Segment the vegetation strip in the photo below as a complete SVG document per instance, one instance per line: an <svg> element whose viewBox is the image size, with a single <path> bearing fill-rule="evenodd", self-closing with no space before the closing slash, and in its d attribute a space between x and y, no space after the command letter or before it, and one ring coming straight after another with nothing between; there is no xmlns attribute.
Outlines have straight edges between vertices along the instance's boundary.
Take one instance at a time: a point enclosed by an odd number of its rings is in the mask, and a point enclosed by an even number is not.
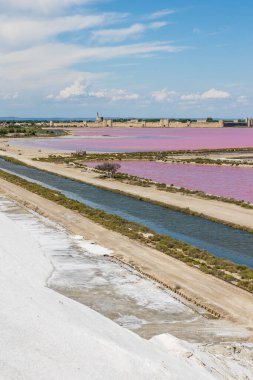
<svg viewBox="0 0 253 380"><path fill-rule="evenodd" d="M85 181L85 179L81 180L42 169L46 172L62 178L69 179L80 183L84 183L91 186L114 193L120 194L141 201L146 202L186 214L198 217L220 224L249 233L253 233L253 229L230 222L224 221L220 219L190 210L190 208L184 208L151 199L146 197L140 196L134 194L100 185L95 185ZM132 176L122 173L117 173L113 179L119 180L123 179L130 179L130 182L126 182L129 184L140 186L148 187L155 184L158 190L166 191L174 193L180 192L180 189L175 188L164 184L155 183L151 181ZM206 193L198 192L197 190L196 192L182 188L180 188L186 192L181 191L184 195L195 195L199 196L204 199L211 200L221 201L223 202L235 204L244 208L253 209L253 205L245 204L239 201L233 202L226 198L214 196L210 196L202 197L201 195ZM34 169L41 170L33 166L11 157L4 156L0 156L0 158L17 165L24 166ZM101 179L107 179L108 177L104 175L100 176ZM118 177L122 177L121 179Z"/></svg>
<svg viewBox="0 0 253 380"><path fill-rule="evenodd" d="M249 166L249 167L253 166L253 160L252 162L248 162L244 157L239 158L236 160L225 158L227 159L215 159L203 157L195 157L190 158L178 158L171 160L170 159L170 163L192 164L204 165L215 166L227 166L234 167L232 166L241 167ZM167 162L169 161L164 161Z"/></svg>
<svg viewBox="0 0 253 380"><path fill-rule="evenodd" d="M65 160L74 160L77 158L81 158L85 160L141 160L141 159L158 160L163 159L170 155L176 156L184 154L193 155L199 154L222 153L230 153L239 152L246 153L250 152L253 153L253 147L246 148L238 148L216 149L188 150L166 151L135 152L111 153L90 153L81 150L74 153L68 156L57 155L53 154L49 155L48 158L34 158L37 160L47 162L55 162Z"/></svg>
<svg viewBox="0 0 253 380"><path fill-rule="evenodd" d="M213 275L230 283L253 293L253 270L244 265L238 265L228 260L218 258L203 250L194 247L186 243L179 241L167 236L156 233L148 228L136 223L128 221L120 217L105 212L100 210L94 209L79 202L69 199L57 191L52 190L31 182L25 180L15 175L0 170L0 178L14 184L22 187L29 191L45 198L71 210L78 212L83 216L103 226L109 230L114 231L145 244L146 245L172 257L182 261L188 265L196 268L205 273Z"/></svg>

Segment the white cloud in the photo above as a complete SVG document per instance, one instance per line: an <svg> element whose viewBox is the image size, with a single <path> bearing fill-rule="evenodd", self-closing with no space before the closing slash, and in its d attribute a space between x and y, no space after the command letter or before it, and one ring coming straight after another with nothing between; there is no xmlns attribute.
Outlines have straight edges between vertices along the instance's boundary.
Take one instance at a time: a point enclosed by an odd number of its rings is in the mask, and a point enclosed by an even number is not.
<svg viewBox="0 0 253 380"><path fill-rule="evenodd" d="M114 89L110 90L101 90L89 93L89 96L93 97L102 98L107 98L113 101L128 100L136 100L140 98L140 95L136 93L130 93L128 90L124 89Z"/></svg>
<svg viewBox="0 0 253 380"><path fill-rule="evenodd" d="M148 16L149 19L155 19L164 17L175 13L176 11L172 9L164 9L153 13Z"/></svg>
<svg viewBox="0 0 253 380"><path fill-rule="evenodd" d="M106 97L110 99L115 102L115 101L124 100L136 100L140 98L140 95L136 93L132 93L127 90L118 89L115 89L108 91Z"/></svg>
<svg viewBox="0 0 253 380"><path fill-rule="evenodd" d="M172 102L170 103L177 101L182 100L188 103L188 104L193 103L196 105L198 101L205 101L219 99L226 99L232 96L231 95L231 94L227 92L219 90L213 89L211 89L205 92L201 93L197 93L183 94L181 95L176 92L172 90L168 90L167 88L163 88L163 89L157 91L151 92L151 96L155 101L159 103L166 102Z"/></svg>
<svg viewBox="0 0 253 380"><path fill-rule="evenodd" d="M181 96L181 100L190 101L200 100L201 98L201 94L196 93L192 93L190 94L186 94Z"/></svg>
<svg viewBox="0 0 253 380"><path fill-rule="evenodd" d="M114 20L116 16L112 14L103 14L101 15L79 16L58 17L51 19L36 19L18 18L0 17L0 41L3 48L3 44L9 48L13 46L23 47L32 44L36 42L45 40L52 36L56 36L61 33L66 32L71 32L103 25Z"/></svg>
<svg viewBox="0 0 253 380"><path fill-rule="evenodd" d="M248 99L247 96L240 96L237 98L237 102L241 104L247 104L248 103Z"/></svg>
<svg viewBox="0 0 253 380"><path fill-rule="evenodd" d="M0 100L13 100L17 99L19 95L18 92L14 92L16 93L0 93Z"/></svg>
<svg viewBox="0 0 253 380"><path fill-rule="evenodd" d="M53 99L51 98L60 99L66 99L76 97L83 96L87 94L86 89L87 86L83 85L81 82L81 80L76 80L73 84L67 87L60 91L58 95L55 96L53 95L52 94L47 96L48 99Z"/></svg>
<svg viewBox="0 0 253 380"><path fill-rule="evenodd" d="M75 81L72 85L68 86L62 90L56 95L51 94L47 96L47 99L52 99L63 100L80 97L86 97L102 99L106 99L111 101L130 100L136 100L140 98L139 94L132 92L127 91L129 90L123 89L101 89L93 91L88 91L88 84L83 84L81 79Z"/></svg>
<svg viewBox="0 0 253 380"><path fill-rule="evenodd" d="M149 29L159 29L168 25L168 22L162 21L156 21L158 22L153 22L149 25L148 26Z"/></svg>
<svg viewBox="0 0 253 380"><path fill-rule="evenodd" d="M188 101L209 100L212 99L225 99L230 97L231 96L230 93L229 93L225 91L217 90L213 88L203 93L194 93L183 95L181 96L181 100Z"/></svg>
<svg viewBox="0 0 253 380"><path fill-rule="evenodd" d="M225 91L217 90L213 88L203 93L201 96L202 99L222 99L229 98L231 94Z"/></svg>
<svg viewBox="0 0 253 380"><path fill-rule="evenodd" d="M54 99L61 100L82 97L89 98L106 99L110 101L133 100L137 100L141 98L141 95L135 92L130 91L126 89L105 89L88 90L93 85L89 84L95 81L87 81L87 78L81 77L75 80L73 84L69 85L64 88L56 95L51 94L46 97L49 99ZM181 95L175 91L164 88L163 89L152 92L150 96L155 102L160 103L172 103L181 100L187 101L188 105L191 102L196 103L201 100L203 101L213 99L225 99L231 96L230 94L225 92L212 89L205 92L201 94L199 93L194 94L194 93L186 95ZM243 95L237 99L237 102L245 102L247 99Z"/></svg>
<svg viewBox="0 0 253 380"><path fill-rule="evenodd" d="M0 79L2 91L10 92L10 77L11 83L15 84L15 90L21 94L23 99L29 99L33 98L35 103L40 98L45 99L47 95L53 94L53 97L58 96L54 89L64 89L81 78L87 83L97 83L100 79L104 80L109 73L102 72L84 73L75 69L76 64L80 66L90 61L107 60L112 60L118 57L138 57L147 54L156 54L161 52L168 53L176 51L178 48L170 45L158 43L146 44L121 45L112 47L103 47L85 48L75 45L69 45L52 43L7 53L0 53ZM113 98L116 100L119 95L114 94Z"/></svg>
<svg viewBox="0 0 253 380"><path fill-rule="evenodd" d="M155 30L155 29L159 29L167 25L167 23L165 22L154 22L152 23L147 25L138 23L134 24L129 27L125 28L113 29L108 29L100 30L93 32L93 40L97 40L104 43L107 42L118 42L122 41L131 37L137 37L144 32L150 29Z"/></svg>
<svg viewBox="0 0 253 380"><path fill-rule="evenodd" d="M90 98L91 97L100 98L105 98L107 94L107 90L96 90L98 91L93 91L89 93Z"/></svg>
<svg viewBox="0 0 253 380"><path fill-rule="evenodd" d="M37 80L42 74L45 78L49 71L50 72L69 67L76 64L93 60L107 60L119 57L134 56L142 56L146 54L165 53L172 53L180 51L182 49L167 43L156 42L154 43L145 43L103 47L82 47L74 45L57 44L55 43L38 46L18 51L2 54L0 52L0 80L12 77L12 79L20 78L27 79L37 77Z"/></svg>
<svg viewBox="0 0 253 380"><path fill-rule="evenodd" d="M60 10L71 6L85 4L90 3L95 1L93 0L1 0L0 6L0 10L4 10L25 11L29 10L37 12L45 13L49 13L55 10L59 12Z"/></svg>
<svg viewBox="0 0 253 380"><path fill-rule="evenodd" d="M174 100L177 95L178 94L174 91L170 91L166 88L163 89L159 91L154 91L151 95L153 99L157 102L170 102Z"/></svg>
<svg viewBox="0 0 253 380"><path fill-rule="evenodd" d="M184 49L183 47L175 46L170 42L156 41L141 43L119 43L130 38L142 35L145 31L158 29L167 26L167 22L155 19L163 16L155 15L145 22L133 24L127 28L117 28L113 30L112 27L128 14L109 13L87 14L87 8L77 6L98 2L102 0L0 0L0 78L2 95L0 94L2 100L16 99L19 93L23 103L31 101L38 104L39 99L66 99L88 97L104 98L111 101L130 100L137 100L141 95L122 88L118 89L102 90L109 87L106 83L98 85L96 79L106 74L104 73L83 73L83 66L95 61L112 60L128 57L142 58L151 56L178 52ZM93 83L99 89L90 94L85 83ZM89 37L80 31L92 29L94 39L92 44ZM96 44L97 41L102 42L118 42L117 46L111 43L110 46ZM15 86L10 86L10 80Z"/></svg>
<svg viewBox="0 0 253 380"><path fill-rule="evenodd" d="M142 24L135 24L127 28L116 29L112 29L100 30L93 32L93 37L91 37L95 40L97 40L100 42L117 42L122 41L130 37L135 37L146 30L145 26Z"/></svg>

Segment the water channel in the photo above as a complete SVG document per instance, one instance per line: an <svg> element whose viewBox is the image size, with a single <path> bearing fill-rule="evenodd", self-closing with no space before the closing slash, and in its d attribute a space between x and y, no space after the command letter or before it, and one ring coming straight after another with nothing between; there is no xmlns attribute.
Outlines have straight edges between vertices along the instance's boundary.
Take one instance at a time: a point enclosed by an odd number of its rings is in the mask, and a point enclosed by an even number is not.
<svg viewBox="0 0 253 380"><path fill-rule="evenodd" d="M204 249L216 256L228 259L236 263L246 265L253 268L253 234L239 230L198 217L189 215L143 201L137 200L130 197L104 190L91 185L68 179L36 169L19 165L0 159L0 168L33 182L38 183L46 187L57 190L69 198L76 200L91 207L116 215L126 219L143 225L158 233L168 235L174 238L185 242L199 248Z"/></svg>

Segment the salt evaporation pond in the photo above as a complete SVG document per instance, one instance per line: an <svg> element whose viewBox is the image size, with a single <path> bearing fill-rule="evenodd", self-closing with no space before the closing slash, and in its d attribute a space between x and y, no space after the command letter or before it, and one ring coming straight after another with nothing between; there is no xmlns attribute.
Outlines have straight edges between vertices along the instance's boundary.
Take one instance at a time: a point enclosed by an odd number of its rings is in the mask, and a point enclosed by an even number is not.
<svg viewBox="0 0 253 380"><path fill-rule="evenodd" d="M63 194L67 197L78 201L95 209L99 209L111 214L119 216L127 220L138 223L145 226L158 233L173 237L178 240L183 241L201 249L206 250L216 256L228 259L238 264L242 264L253 268L253 234L210 221L203 218L176 211L157 205L93 186L33 168L15 164L4 160L0 158L0 168L15 174L31 182L38 183L45 187L56 190Z"/></svg>
<svg viewBox="0 0 253 380"><path fill-rule="evenodd" d="M26 139L10 140L8 144L19 146L23 146L41 149L41 148L54 150L69 151L84 150L90 152L131 152L154 151L177 150L217 149L228 148L244 148L253 147L253 128L157 128L78 128L69 130L74 135L57 138Z"/></svg>
<svg viewBox="0 0 253 380"><path fill-rule="evenodd" d="M178 164L149 161L120 161L121 168L118 171L131 175L153 180L153 181L170 185L172 184L178 187L183 187L192 190L202 191L209 194L246 201L253 203L253 168L247 167L213 166L189 164ZM90 167L94 167L99 163L97 162L84 163Z"/></svg>
<svg viewBox="0 0 253 380"><path fill-rule="evenodd" d="M156 283L146 279L137 272L112 260L100 254L107 253L105 248L91 244L80 237L70 235L64 228L33 212L29 211L3 196L0 196L0 212L22 227L25 232L30 234L32 240L42 248L52 264L53 270L47 285L51 288L94 309L124 327L129 329L146 338L167 332L187 341L207 343L241 340L245 340L248 335L246 331L226 321L209 320L203 317L200 312L195 311L183 300L175 298L174 294L159 287Z"/></svg>

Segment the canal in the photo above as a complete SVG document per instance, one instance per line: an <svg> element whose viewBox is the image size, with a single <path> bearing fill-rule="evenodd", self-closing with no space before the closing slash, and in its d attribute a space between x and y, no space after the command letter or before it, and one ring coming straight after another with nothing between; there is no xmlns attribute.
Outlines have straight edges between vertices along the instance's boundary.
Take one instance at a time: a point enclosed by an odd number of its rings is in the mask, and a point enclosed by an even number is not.
<svg viewBox="0 0 253 380"><path fill-rule="evenodd" d="M76 200L86 205L143 225L160 234L164 234L192 245L198 248L206 250L215 256L228 259L238 264L242 264L253 268L253 234L236 229L195 216L190 215L150 203L119 194L90 185L62 177L36 169L16 164L0 159L0 169L10 172L23 178L60 192L70 199Z"/></svg>

